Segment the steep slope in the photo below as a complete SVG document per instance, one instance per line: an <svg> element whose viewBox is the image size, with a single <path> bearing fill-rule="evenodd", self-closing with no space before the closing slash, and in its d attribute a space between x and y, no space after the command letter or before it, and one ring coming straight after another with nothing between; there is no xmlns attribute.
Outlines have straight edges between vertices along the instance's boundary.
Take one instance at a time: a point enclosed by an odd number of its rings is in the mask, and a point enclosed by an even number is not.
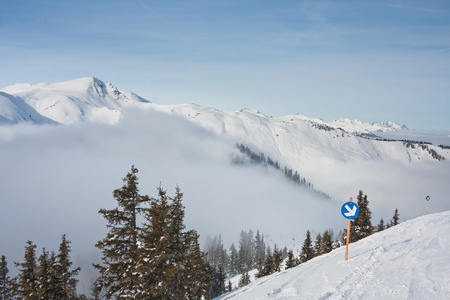
<svg viewBox="0 0 450 300"><path fill-rule="evenodd" d="M17 84L3 88L2 91L22 100L42 115L58 123L65 124L72 124L84 121L107 123L115 123L121 119L125 108L134 104L148 103L149 102L132 93L120 90L110 84L93 77L86 77L68 81L51 84L39 84L35 85L27 84Z"/></svg>
<svg viewBox="0 0 450 300"><path fill-rule="evenodd" d="M4 92L0 92L0 124L7 125L11 125L20 123L24 122L28 122L42 124L55 124L57 123L45 117L40 114L34 109L26 103L21 98L15 97Z"/></svg>
<svg viewBox="0 0 450 300"><path fill-rule="evenodd" d="M450 259L448 255L448 250L450 246L450 211L424 216L405 222L350 245L349 260L344 262L344 246L330 253L313 259L292 269L256 280L245 287L217 298L222 300L231 299L235 300L244 299L383 299L447 299L450 294L450 278L447 273L450 268Z"/></svg>

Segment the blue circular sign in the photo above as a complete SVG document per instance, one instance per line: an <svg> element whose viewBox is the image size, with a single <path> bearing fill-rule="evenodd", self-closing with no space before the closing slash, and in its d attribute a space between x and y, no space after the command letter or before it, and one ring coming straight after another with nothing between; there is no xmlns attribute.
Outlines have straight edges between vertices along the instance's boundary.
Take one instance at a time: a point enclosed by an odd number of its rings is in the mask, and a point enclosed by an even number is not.
<svg viewBox="0 0 450 300"><path fill-rule="evenodd" d="M430 196L427 196L426 199L426 201L430 201Z"/></svg>
<svg viewBox="0 0 450 300"><path fill-rule="evenodd" d="M352 202L346 202L341 208L341 212L344 217L348 219L354 219L359 215L360 211L359 207L356 203Z"/></svg>

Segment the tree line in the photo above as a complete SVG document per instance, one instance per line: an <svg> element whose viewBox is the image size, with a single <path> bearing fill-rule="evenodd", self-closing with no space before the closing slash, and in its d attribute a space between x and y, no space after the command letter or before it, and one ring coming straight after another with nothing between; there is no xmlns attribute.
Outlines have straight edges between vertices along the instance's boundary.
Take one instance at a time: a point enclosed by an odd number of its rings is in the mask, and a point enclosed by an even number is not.
<svg viewBox="0 0 450 300"><path fill-rule="evenodd" d="M37 258L36 247L31 240L25 246L24 262L15 264L19 272L18 277L10 278L5 256L1 256L0 267L0 300L15 299L80 299L211 299L233 289L230 280L225 279L240 274L239 286L244 286L250 283L249 271L256 269L258 278L297 266L317 256L325 254L345 243L346 233L344 229L341 241L335 240L332 230L327 230L316 236L314 244L309 229L298 256L285 247L281 249L276 244L272 247L268 246L258 229L255 235L252 230L241 232L238 247L232 244L228 252L223 245L220 235L206 242L206 252L200 251L199 236L195 230L185 230L184 219L183 193L177 185L171 198L161 186L157 190L159 195L155 198L139 194L138 169L133 166L123 179L123 186L113 191L116 207L109 209L100 209L99 213L107 220L107 235L95 245L102 253L102 262L92 266L100 272L92 287L92 296L77 295L78 274L81 268L73 268L70 256L71 246L64 233L58 252L43 250ZM399 216L397 208L392 221L385 226L382 218L376 227L371 225L371 214L367 197L361 190L357 198L361 214L351 222L351 242L364 238L375 232L398 224Z"/></svg>
<svg viewBox="0 0 450 300"><path fill-rule="evenodd" d="M37 259L36 252L37 247L32 241L28 241L25 247L24 262L15 264L19 269L19 276L12 278L8 275L9 271L6 259L4 255L1 256L0 267L0 300L15 299L28 299L32 300L43 299L84 299L77 296L76 289L78 281L75 277L81 268L72 268L72 263L70 259L70 241L66 240L66 235L63 235L57 254L53 251L50 252L43 248L42 253Z"/></svg>

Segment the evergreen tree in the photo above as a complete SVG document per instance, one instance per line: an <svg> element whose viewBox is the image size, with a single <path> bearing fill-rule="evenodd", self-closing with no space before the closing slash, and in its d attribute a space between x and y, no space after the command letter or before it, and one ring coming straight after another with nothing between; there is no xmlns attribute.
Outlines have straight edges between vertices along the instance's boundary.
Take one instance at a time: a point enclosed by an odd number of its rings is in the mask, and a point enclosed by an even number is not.
<svg viewBox="0 0 450 300"><path fill-rule="evenodd" d="M229 271L230 275L237 275L239 272L239 258L237 250L234 244L233 243L230 247L230 252L229 267Z"/></svg>
<svg viewBox="0 0 450 300"><path fill-rule="evenodd" d="M39 299L53 299L54 294L52 294L53 291L50 286L52 274L49 265L49 253L43 247L43 251L41 255L38 260L39 264L36 274L38 285L37 290L38 288Z"/></svg>
<svg viewBox="0 0 450 300"><path fill-rule="evenodd" d="M322 243L322 237L320 233L316 236L314 247L314 256L319 256L323 254L322 251L321 247Z"/></svg>
<svg viewBox="0 0 450 300"><path fill-rule="evenodd" d="M140 253L138 241L139 230L137 219L143 203L148 202L148 197L139 195L137 172L138 174L138 169L132 166L130 171L123 180L124 184L122 187L113 191L113 196L119 206L110 210L100 208L99 212L107 220L109 231L104 239L97 243L96 247L102 250L103 255L102 260L103 264L94 264L94 267L99 270L100 276L97 280L97 286L104 290L105 296L108 299L115 297L134 297L135 291L140 287L140 280L138 264Z"/></svg>
<svg viewBox="0 0 450 300"><path fill-rule="evenodd" d="M257 278L261 278L261 277L269 275L273 273L274 260L270 246L267 247L267 248L264 262L258 270L258 272L256 275Z"/></svg>
<svg viewBox="0 0 450 300"><path fill-rule="evenodd" d="M6 257L3 255L1 256L0 265L0 300L7 300L14 299L14 292L15 280L10 278L9 274L8 276L9 271L7 265Z"/></svg>
<svg viewBox="0 0 450 300"><path fill-rule="evenodd" d="M385 229L384 222L383 218L381 218L379 224L377 226L376 231L379 232L383 231Z"/></svg>
<svg viewBox="0 0 450 300"><path fill-rule="evenodd" d="M27 246L25 246L25 252L24 257L25 261L22 263L15 263L16 267L20 267L19 271L18 282L16 293L20 299L29 300L35 300L39 299L38 288L38 284L36 276L37 268L36 259L36 255L35 251L36 247L31 241L27 241Z"/></svg>
<svg viewBox="0 0 450 300"><path fill-rule="evenodd" d="M399 218L398 209L395 209L395 211L391 222L391 226L394 226L399 224Z"/></svg>
<svg viewBox="0 0 450 300"><path fill-rule="evenodd" d="M369 208L369 202L367 198L367 195L363 195L363 191L360 189L357 199L357 203L359 207L360 212L357 218L353 220L351 228L350 237L350 242L357 241L371 235L373 231L373 227L371 223L371 212ZM352 232L352 228L353 230L355 232Z"/></svg>
<svg viewBox="0 0 450 300"><path fill-rule="evenodd" d="M313 258L314 256L314 251L312 243L310 231L308 230L307 229L306 236L306 237L302 246L301 252L300 255L300 259L301 263L303 263Z"/></svg>
<svg viewBox="0 0 450 300"><path fill-rule="evenodd" d="M64 234L61 241L58 253L56 257L56 262L53 267L54 267L59 278L59 286L56 293L56 298L65 300L72 299L76 299L76 289L78 281L75 277L81 269L79 267L71 270L72 263L70 257L71 248L70 246L71 242L66 239L66 235Z"/></svg>
<svg viewBox="0 0 450 300"><path fill-rule="evenodd" d="M372 234L374 229L371 223L371 212L369 208L369 202L366 195L364 195L362 190L360 190L357 199L357 203L359 207L360 211L358 217L355 219L351 220L350 233L350 243L355 242L364 238ZM346 243L347 229L344 229L341 240L344 245Z"/></svg>
<svg viewBox="0 0 450 300"><path fill-rule="evenodd" d="M160 187L158 191L159 195L158 199L152 199L150 208L144 210L145 223L142 230L143 253L140 265L144 280L138 296L147 299L200 299L208 294L211 272L204 255L200 250L198 242L199 236L195 230L184 232L184 209L182 202L183 195L177 186L175 197L170 199L170 203L165 191Z"/></svg>
<svg viewBox="0 0 450 300"><path fill-rule="evenodd" d="M285 266L285 269L289 269L295 267L296 265L296 260L295 258L292 250L289 250L288 255L287 253L287 258Z"/></svg>
<svg viewBox="0 0 450 300"><path fill-rule="evenodd" d="M279 249L278 248L276 244L274 245L273 258L273 264L271 268L272 269L272 273L275 272L280 272L281 270L281 264L283 260L282 253L283 252Z"/></svg>
<svg viewBox="0 0 450 300"><path fill-rule="evenodd" d="M210 286L210 290L209 294L211 298L214 298L226 292L225 281L225 279L226 275L221 267L219 267L218 271L213 268L212 269L212 281Z"/></svg>
<svg viewBox="0 0 450 300"><path fill-rule="evenodd" d="M250 277L248 273L248 270L246 269L244 269L239 281L239 287L243 287L247 285L251 282Z"/></svg>
<svg viewBox="0 0 450 300"><path fill-rule="evenodd" d="M333 249L332 235L331 235L329 230L325 230L323 234L321 239L320 252L321 254L325 254L331 252Z"/></svg>
<svg viewBox="0 0 450 300"><path fill-rule="evenodd" d="M248 232L242 231L240 235L239 248L239 269L242 274L243 269L247 269L247 270L253 266L253 252L254 252L253 248L254 246L253 233L251 230Z"/></svg>
<svg viewBox="0 0 450 300"><path fill-rule="evenodd" d="M265 249L264 236L259 234L261 233L259 231L258 229L255 237L254 248L253 261L254 261L253 265L254 269L255 267L257 268L259 263L265 259Z"/></svg>

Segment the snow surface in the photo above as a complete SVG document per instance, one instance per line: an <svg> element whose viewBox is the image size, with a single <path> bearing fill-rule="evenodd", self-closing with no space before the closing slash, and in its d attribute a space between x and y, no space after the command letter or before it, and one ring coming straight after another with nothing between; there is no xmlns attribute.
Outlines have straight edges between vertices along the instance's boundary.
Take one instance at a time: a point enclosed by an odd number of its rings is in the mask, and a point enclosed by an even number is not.
<svg viewBox="0 0 450 300"><path fill-rule="evenodd" d="M126 91L122 91L110 84L93 77L86 77L59 83L49 84L42 83L37 85L27 84L17 84L0 89L3 93L12 95L29 105L38 113L47 118L51 119L55 122L68 125L85 121L98 122L112 124L117 123L123 116L124 108L134 104L147 103L149 102L132 93ZM0 115L4 114L4 109L0 105ZM33 123L42 124L38 118Z"/></svg>
<svg viewBox="0 0 450 300"><path fill-rule="evenodd" d="M339 207L361 189L368 195L375 225L381 217L388 221L395 208L399 209L402 220L419 216L425 212L425 196L431 196L430 212L450 211L450 150L435 145L450 145L449 133L432 135L434 145L408 147L401 141L382 141L361 137L358 133L367 133L369 129L382 138L429 140L430 134L414 132L392 124L381 123L376 125L347 120L328 123L301 115L271 117L250 109L232 112L225 112L193 104L157 105L91 76L55 84L16 84L0 90L0 159L0 193L2 228L17 228L12 232L2 232L11 243L1 245L1 251L12 261L20 261L24 243L28 238L45 247L54 237L59 245L59 234L66 233L72 238L75 256L81 261L82 272L88 272L92 262L90 249L101 236L105 224L99 224L98 207L110 207L112 189L131 164L139 166L145 183L163 182L167 188L178 183L186 194L186 223L204 236L222 234L227 248L237 240L241 230L260 229L267 243L298 250L307 229L316 234L330 228L337 234L346 225L340 222ZM287 181L279 171L249 164L240 166L230 164L230 156L243 155L234 147L237 142L243 144L296 171L317 189L330 195L330 200L321 199ZM430 148L446 159L439 162L430 155ZM17 211L25 218L34 221L32 228L23 223ZM46 217L34 220L36 208L42 210ZM84 286L89 290L89 275L84 275ZM54 126L49 124L62 124L75 126ZM78 225L74 229L66 223Z"/></svg>
<svg viewBox="0 0 450 300"><path fill-rule="evenodd" d="M450 299L450 258L449 254L450 244L450 211L423 216L400 224L355 243L349 245L349 261L344 261L345 247L339 248L327 254L313 259L292 269L270 275L253 281L247 286L216 298L221 300L260 299L437 299Z"/></svg>

